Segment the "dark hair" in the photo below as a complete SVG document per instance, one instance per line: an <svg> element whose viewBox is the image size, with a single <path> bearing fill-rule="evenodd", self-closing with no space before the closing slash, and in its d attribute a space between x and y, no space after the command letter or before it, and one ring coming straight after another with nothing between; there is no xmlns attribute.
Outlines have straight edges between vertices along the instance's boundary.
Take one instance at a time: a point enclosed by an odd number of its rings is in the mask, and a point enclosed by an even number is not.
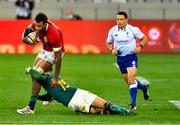
<svg viewBox="0 0 180 125"><path fill-rule="evenodd" d="M128 16L127 13L124 11L117 11L119 12L115 15L124 15L124 16L127 20Z"/></svg>
<svg viewBox="0 0 180 125"><path fill-rule="evenodd" d="M42 21L44 23L46 23L48 19L46 15L43 13L41 12L37 14L35 18L36 23L37 22L41 22Z"/></svg>

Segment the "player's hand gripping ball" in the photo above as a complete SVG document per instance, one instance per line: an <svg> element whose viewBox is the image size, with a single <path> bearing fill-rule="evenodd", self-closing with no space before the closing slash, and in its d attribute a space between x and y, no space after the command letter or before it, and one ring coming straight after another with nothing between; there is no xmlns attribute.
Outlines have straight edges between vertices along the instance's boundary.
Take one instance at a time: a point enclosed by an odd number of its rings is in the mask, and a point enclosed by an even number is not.
<svg viewBox="0 0 180 125"><path fill-rule="evenodd" d="M28 34L27 38L29 42L29 44L35 45L36 44L39 42L38 37L36 32L32 32Z"/></svg>

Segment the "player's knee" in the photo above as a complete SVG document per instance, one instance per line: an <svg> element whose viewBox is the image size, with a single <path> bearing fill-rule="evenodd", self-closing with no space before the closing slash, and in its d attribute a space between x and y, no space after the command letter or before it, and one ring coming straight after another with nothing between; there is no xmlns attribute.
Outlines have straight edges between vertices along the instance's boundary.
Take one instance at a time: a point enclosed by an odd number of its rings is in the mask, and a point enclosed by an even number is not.
<svg viewBox="0 0 180 125"><path fill-rule="evenodd" d="M103 109L100 109L93 107L90 108L90 113L93 114L103 114Z"/></svg>
<svg viewBox="0 0 180 125"><path fill-rule="evenodd" d="M128 84L130 85L135 83L135 79L128 79Z"/></svg>

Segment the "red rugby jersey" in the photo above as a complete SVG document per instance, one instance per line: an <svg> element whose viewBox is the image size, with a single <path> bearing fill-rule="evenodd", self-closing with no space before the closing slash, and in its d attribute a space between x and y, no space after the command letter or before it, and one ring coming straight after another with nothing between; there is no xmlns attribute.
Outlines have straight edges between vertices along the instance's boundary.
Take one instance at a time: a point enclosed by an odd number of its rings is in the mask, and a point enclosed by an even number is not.
<svg viewBox="0 0 180 125"><path fill-rule="evenodd" d="M46 29L44 32L40 32L38 35L38 36L40 39L40 40L43 44L43 49L44 49L51 52L53 49L57 50L55 49L61 48L64 53L64 46L63 35L59 28L52 22L50 21L48 21ZM35 22L34 22L30 24L30 27L35 30Z"/></svg>

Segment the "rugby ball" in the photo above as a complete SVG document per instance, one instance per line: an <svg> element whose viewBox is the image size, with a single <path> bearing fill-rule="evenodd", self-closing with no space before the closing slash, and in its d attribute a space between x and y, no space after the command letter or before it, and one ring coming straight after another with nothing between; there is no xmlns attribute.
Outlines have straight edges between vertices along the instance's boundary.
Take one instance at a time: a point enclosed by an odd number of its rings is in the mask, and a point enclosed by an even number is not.
<svg viewBox="0 0 180 125"><path fill-rule="evenodd" d="M32 32L30 33L29 33L27 37L30 44L34 44L38 43L37 37L37 33L36 32Z"/></svg>

